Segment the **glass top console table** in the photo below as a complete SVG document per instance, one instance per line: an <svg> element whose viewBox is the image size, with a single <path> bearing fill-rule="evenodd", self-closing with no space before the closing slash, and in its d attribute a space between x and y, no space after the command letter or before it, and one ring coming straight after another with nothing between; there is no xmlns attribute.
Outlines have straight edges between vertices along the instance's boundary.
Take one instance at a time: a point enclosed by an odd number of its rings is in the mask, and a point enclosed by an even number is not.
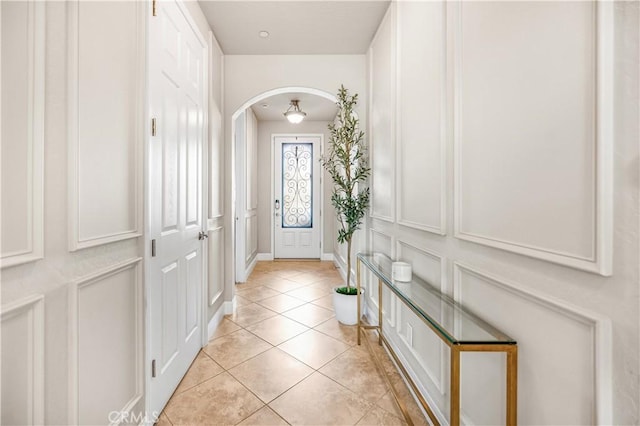
<svg viewBox="0 0 640 426"><path fill-rule="evenodd" d="M439 425L439 421L400 362L393 349L382 332L382 287L386 287L438 336L450 349L450 425L455 426L460 425L460 352L506 352L506 421L508 425L517 425L517 342L469 311L450 297L442 293L426 282L414 276L411 282L399 282L391 279L391 260L386 255L358 253L356 264L358 293L361 286L361 264L378 278L378 325L368 325L363 323L361 301L358 296L358 308L357 339L360 346L362 332L366 329L377 329L380 346L384 344L394 359L399 369L411 387L433 423ZM407 423L413 424L392 386L391 387Z"/></svg>

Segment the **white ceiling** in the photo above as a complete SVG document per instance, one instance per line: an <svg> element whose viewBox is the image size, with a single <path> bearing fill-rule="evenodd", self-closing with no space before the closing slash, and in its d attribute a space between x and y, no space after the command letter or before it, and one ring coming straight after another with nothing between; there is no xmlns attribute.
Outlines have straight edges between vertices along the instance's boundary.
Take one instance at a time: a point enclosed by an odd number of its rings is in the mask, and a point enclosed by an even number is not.
<svg viewBox="0 0 640 426"><path fill-rule="evenodd" d="M335 103L325 98L316 95L305 93L291 93L287 94L278 94L265 99L253 105L252 108L258 120L263 121L280 121L285 120L284 113L287 110L292 99L298 99L300 109L307 114L304 120L311 121L333 121L337 112L337 107Z"/></svg>
<svg viewBox="0 0 640 426"><path fill-rule="evenodd" d="M371 1L349 0L319 1L308 0L254 1L235 0L231 1L207 0L199 0L202 9L224 53L228 55L241 54L253 55L276 54L365 54L368 47L389 5L389 0L375 0ZM270 35L267 39L259 36L259 31L268 31Z"/></svg>

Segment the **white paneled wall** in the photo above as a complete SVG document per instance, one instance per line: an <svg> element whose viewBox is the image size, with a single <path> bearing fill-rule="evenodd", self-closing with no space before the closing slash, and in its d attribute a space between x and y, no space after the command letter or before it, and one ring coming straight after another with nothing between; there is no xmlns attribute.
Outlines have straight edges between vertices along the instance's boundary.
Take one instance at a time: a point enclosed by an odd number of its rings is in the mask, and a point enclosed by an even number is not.
<svg viewBox="0 0 640 426"><path fill-rule="evenodd" d="M257 160L258 146L257 148L258 130L257 120L251 108L247 108L235 119L235 144L236 166L235 170L236 206L236 257L235 262L236 274L235 278L236 282L244 282L250 274L255 264L258 248L258 208L257 179L258 175Z"/></svg>
<svg viewBox="0 0 640 426"><path fill-rule="evenodd" d="M144 193L142 183L144 135L149 129L144 120L145 54L146 20L151 11L149 2L54 2L27 1L0 3L2 56L1 183L2 234L1 331L2 339L1 424L106 424L117 418L108 414L123 410L141 414L144 410L142 241ZM222 53L212 37L212 115L211 154L212 174L211 218L221 217L223 209L222 90ZM224 230L213 219L210 256L215 260L208 289L211 317L223 301Z"/></svg>
<svg viewBox="0 0 640 426"><path fill-rule="evenodd" d="M1 10L2 92L2 110L3 116L1 134L3 140L1 162L1 214L0 265L4 267L38 260L43 256L44 172L44 104L45 78L45 8L43 3L34 1L4 3Z"/></svg>
<svg viewBox="0 0 640 426"><path fill-rule="evenodd" d="M395 40L395 8L389 8L385 18L379 28L369 50L369 72L370 98L369 113L371 126L369 135L370 161L372 168L371 179L371 217L393 222L395 210L394 166L395 152L394 123L389 111L393 109L395 104L393 85L395 74L394 70L395 60L393 44Z"/></svg>
<svg viewBox="0 0 640 426"><path fill-rule="evenodd" d="M69 40L68 71L69 75L68 86L69 178L69 247L73 250L141 236L140 213L143 199L141 158L142 148L136 141L142 140L142 123L144 99L144 5L125 2L69 2L68 7L68 32ZM106 61L97 58L117 58Z"/></svg>
<svg viewBox="0 0 640 426"><path fill-rule="evenodd" d="M209 128L208 151L209 161L208 180L209 190L208 199L209 205L208 212L209 252L208 275L208 292L207 299L209 302L208 317L209 321L215 316L225 299L224 295L225 285L225 258L224 241L225 235L224 198L225 194L224 161L224 134L222 104L222 91L224 60L222 51L212 32L209 32L209 81L210 85L209 104ZM198 7L196 12L202 13Z"/></svg>
<svg viewBox="0 0 640 426"><path fill-rule="evenodd" d="M396 140L403 142L397 144L396 152L397 162L397 192L396 207L398 222L407 227L442 234L446 233L446 124L446 43L446 19L444 2L421 2L412 5L416 13L406 13L402 10L398 11L397 47L396 112ZM424 83L417 85L411 83L420 80ZM421 181L421 185L413 185L417 181Z"/></svg>
<svg viewBox="0 0 640 426"><path fill-rule="evenodd" d="M2 338L2 347L1 351L2 359L2 413L1 420L2 424L42 424L44 420L44 367L45 343L44 296L40 295L27 297L4 306L0 318Z"/></svg>
<svg viewBox="0 0 640 426"><path fill-rule="evenodd" d="M114 411L126 413L133 409L143 396L143 383L142 358L144 351L143 329L142 271L140 267L141 258L137 258L109 268L86 277L81 277L72 283L69 295L69 306L70 352L69 356L70 386L72 397L69 413L69 423L88 424L101 424ZM95 388L102 388L101 393Z"/></svg>
<svg viewBox="0 0 640 426"><path fill-rule="evenodd" d="M612 153L611 57L613 24L611 8L603 2L554 4L464 4L451 12L456 36L453 50L455 107L454 124L456 191L455 234L460 238L608 275L611 269ZM522 34L539 34L534 37L512 37L514 25ZM492 20L491 30L487 30L486 23L490 16Z"/></svg>
<svg viewBox="0 0 640 426"><path fill-rule="evenodd" d="M415 273L518 341L519 346L518 421L523 424L634 424L639 421L637 408L630 401L638 401L639 332L638 281L638 185L630 162L638 161L638 118L627 121L614 117L615 111L637 111L638 69L638 6L595 2L409 2L393 2L369 50L369 136L371 151L373 200L368 235L369 250L411 263ZM449 413L449 351L413 313L397 301L395 308L384 303L385 333L421 389L445 423ZM470 353L462 356L462 420L473 425L505 423L505 360L502 355ZM377 283L369 277L368 313L377 314Z"/></svg>
<svg viewBox="0 0 640 426"><path fill-rule="evenodd" d="M209 247L209 269L208 292L209 307L216 305L216 303L220 298L224 290L224 261L225 257L224 244L224 228L221 226L209 231L209 236L210 240Z"/></svg>
<svg viewBox="0 0 640 426"><path fill-rule="evenodd" d="M257 164L258 160L257 155L258 150L257 146L258 136L258 121L252 109L248 108L246 111L246 154L244 158L246 175L245 186L245 202L246 244L245 261L249 264L253 261L257 253L257 238L258 234L257 223L258 193L258 168Z"/></svg>

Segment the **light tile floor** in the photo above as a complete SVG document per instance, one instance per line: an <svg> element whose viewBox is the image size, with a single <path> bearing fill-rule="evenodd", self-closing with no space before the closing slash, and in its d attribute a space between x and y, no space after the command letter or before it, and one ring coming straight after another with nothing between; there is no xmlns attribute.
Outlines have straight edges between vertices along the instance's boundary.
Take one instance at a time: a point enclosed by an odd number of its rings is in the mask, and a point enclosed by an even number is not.
<svg viewBox="0 0 640 426"><path fill-rule="evenodd" d="M334 317L331 301L332 289L341 279L332 262L304 261L279 261L275 262L258 262L247 283L237 285L238 308L234 314L225 317L208 344L198 355L167 405L159 420L158 425L206 424L217 425L401 425L405 423L392 395L364 345L357 347L355 326L342 326ZM428 424L383 349L373 345L407 407L415 424Z"/></svg>

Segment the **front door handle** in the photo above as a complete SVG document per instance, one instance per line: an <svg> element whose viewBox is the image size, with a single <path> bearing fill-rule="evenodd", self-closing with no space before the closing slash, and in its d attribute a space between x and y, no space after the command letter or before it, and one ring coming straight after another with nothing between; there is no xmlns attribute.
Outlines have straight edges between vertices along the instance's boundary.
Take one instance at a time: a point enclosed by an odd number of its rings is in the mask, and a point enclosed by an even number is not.
<svg viewBox="0 0 640 426"><path fill-rule="evenodd" d="M198 235L198 239L200 240L204 240L208 238L208 234L206 232L202 231L200 231Z"/></svg>

